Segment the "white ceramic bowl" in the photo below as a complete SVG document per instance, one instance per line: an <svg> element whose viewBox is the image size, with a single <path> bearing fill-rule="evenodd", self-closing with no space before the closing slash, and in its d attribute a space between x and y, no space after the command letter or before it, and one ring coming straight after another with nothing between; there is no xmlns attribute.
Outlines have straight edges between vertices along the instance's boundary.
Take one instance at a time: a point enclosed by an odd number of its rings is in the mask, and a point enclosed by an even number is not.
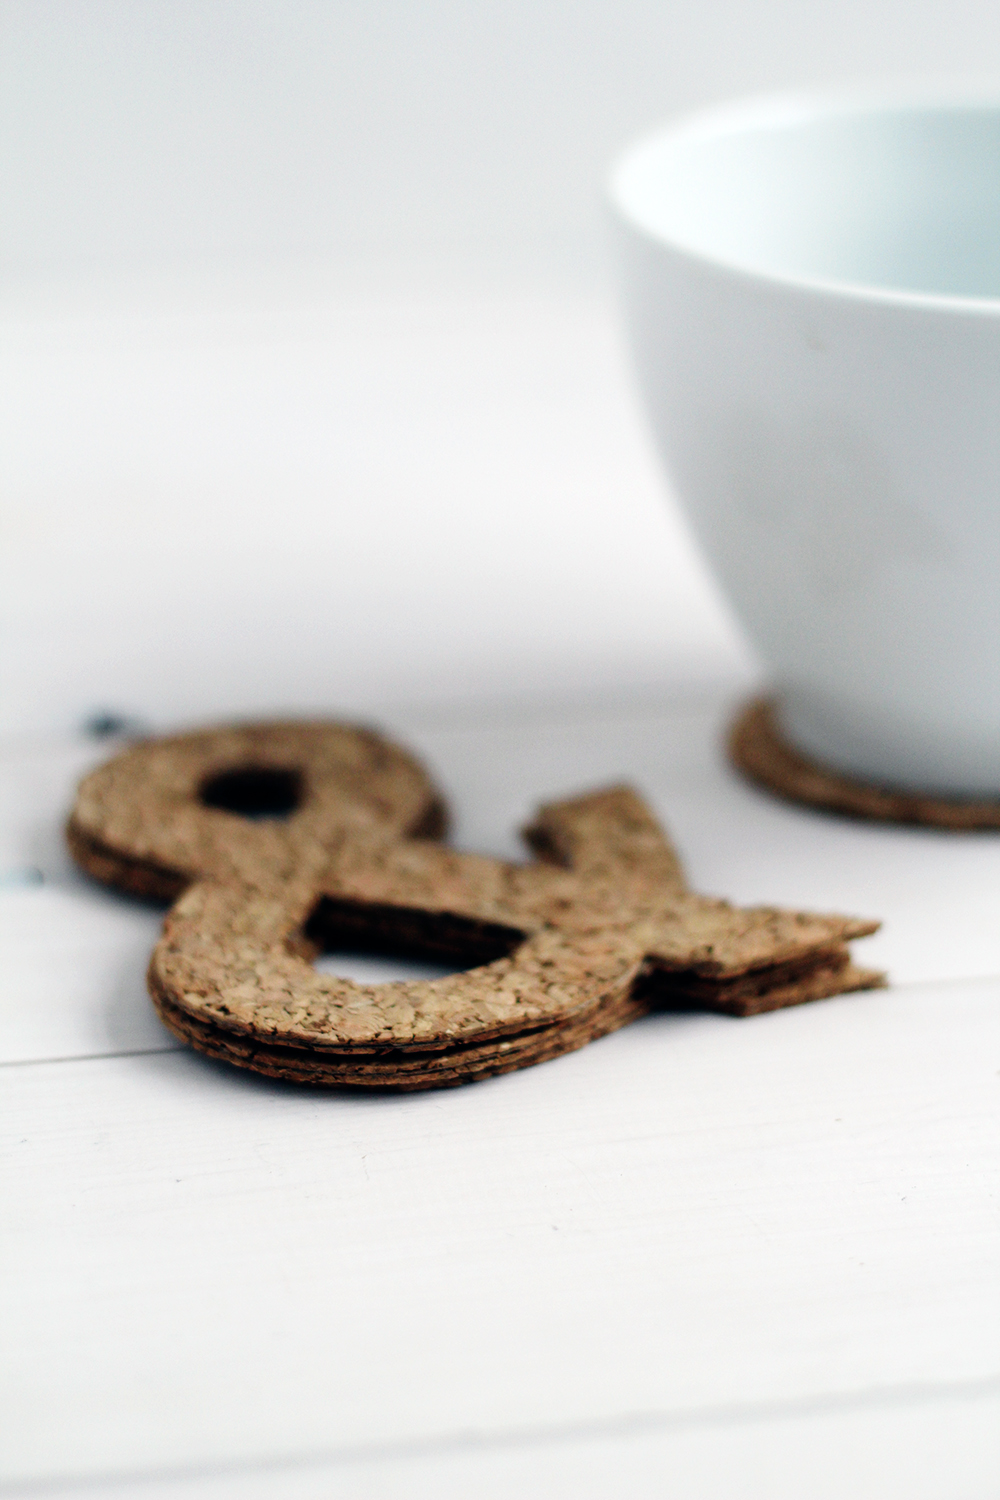
<svg viewBox="0 0 1000 1500"><path fill-rule="evenodd" d="M693 116L633 146L619 163L611 188L633 347L655 432L691 522L749 633L773 671L788 738L831 766L885 784L955 796L1000 797L1000 86L994 96L836 96L754 101Z"/></svg>

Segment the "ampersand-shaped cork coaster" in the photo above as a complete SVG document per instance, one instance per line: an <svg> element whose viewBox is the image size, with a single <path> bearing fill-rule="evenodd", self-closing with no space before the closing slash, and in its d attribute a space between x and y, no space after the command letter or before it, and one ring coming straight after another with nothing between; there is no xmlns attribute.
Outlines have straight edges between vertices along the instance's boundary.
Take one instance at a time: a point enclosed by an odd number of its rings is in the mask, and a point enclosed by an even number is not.
<svg viewBox="0 0 1000 1500"><path fill-rule="evenodd" d="M876 930L877 922L769 908L742 909L689 892L673 849L640 797L624 786L545 806L525 835L537 858L520 865L457 851L437 841L445 826L444 803L422 767L405 751L370 731L336 724L292 723L226 728L136 744L84 779L67 829L77 863L96 878L130 892L173 900L147 974L153 1002L169 1030L204 1053L272 1076L309 1083L411 1090L458 1083L513 1070L573 1050L660 1005L693 1005L740 1016L880 984L883 976L853 967L846 943ZM317 953L340 946L434 958L462 969L444 979L365 985L315 970Z"/></svg>

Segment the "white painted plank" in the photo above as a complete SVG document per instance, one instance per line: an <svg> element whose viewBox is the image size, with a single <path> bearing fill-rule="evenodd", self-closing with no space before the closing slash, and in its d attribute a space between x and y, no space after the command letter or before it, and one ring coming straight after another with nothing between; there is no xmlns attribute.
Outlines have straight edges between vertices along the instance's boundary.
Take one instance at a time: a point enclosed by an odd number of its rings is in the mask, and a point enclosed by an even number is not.
<svg viewBox="0 0 1000 1500"><path fill-rule="evenodd" d="M42 741L5 749L0 765L0 1062L87 1055L175 1045L156 1017L145 993L145 968L163 916L154 907L109 893L77 873L68 856L62 831L77 779L116 748L84 738Z"/></svg>
<svg viewBox="0 0 1000 1500"><path fill-rule="evenodd" d="M25 884L40 875L50 881L76 875L65 846L62 829L72 804L76 784L87 771L114 753L118 742L101 742L82 735L0 741L0 892Z"/></svg>
<svg viewBox="0 0 1000 1500"><path fill-rule="evenodd" d="M984 1500L993 1493L1000 1466L1000 1394L972 1387L951 1392L900 1393L890 1401L860 1397L820 1411L792 1407L776 1412L753 1407L657 1424L639 1422L583 1433L570 1430L511 1434L498 1441L470 1436L444 1445L420 1443L391 1453L348 1451L334 1458L252 1467L238 1465L223 1473L194 1472L103 1482L100 1492L115 1500L329 1500L504 1500L545 1495L546 1500L606 1500L614 1495L646 1500L678 1495L689 1500L833 1500ZM87 1500L95 1486L71 1483L44 1489L49 1500ZM37 1495L38 1490L17 1488L13 1495Z"/></svg>
<svg viewBox="0 0 1000 1500"><path fill-rule="evenodd" d="M347 704L356 714L389 697L450 700L526 691L546 696L555 682L582 692L628 683L744 679L748 660L664 480L636 404L614 310L602 298L469 290L348 293L283 277L277 286L216 288L185 305L185 296L23 315L0 306L0 440L4 445L5 538L0 560L0 732L69 727L104 703L153 720Z"/></svg>
<svg viewBox="0 0 1000 1500"><path fill-rule="evenodd" d="M996 1376L1000 1288L995 1200L1000 983L982 982L858 996L760 1018L753 1026L714 1017L654 1017L564 1060L464 1090L398 1099L350 1099L270 1084L182 1053L6 1069L2 1099L9 1135L1 1190L5 1206L3 1460L7 1478L76 1477L284 1459L360 1447L700 1412L708 1408L832 1399L905 1387L988 1381Z"/></svg>
<svg viewBox="0 0 1000 1500"><path fill-rule="evenodd" d="M43 1058L79 1057L178 1045L157 1019L146 993L145 972L162 920L161 912L98 890L80 890L73 886L56 885L0 891L0 1060L6 1063Z"/></svg>

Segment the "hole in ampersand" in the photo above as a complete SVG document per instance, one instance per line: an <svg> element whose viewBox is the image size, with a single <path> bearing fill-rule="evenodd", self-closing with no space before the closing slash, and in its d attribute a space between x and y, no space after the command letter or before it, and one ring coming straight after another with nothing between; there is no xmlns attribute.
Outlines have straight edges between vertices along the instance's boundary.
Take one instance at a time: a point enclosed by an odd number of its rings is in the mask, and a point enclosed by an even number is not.
<svg viewBox="0 0 1000 1500"><path fill-rule="evenodd" d="M371 904L324 896L319 899L302 931L307 945L314 952L314 966L320 971L370 985L398 980L432 980L489 963L508 955L525 940L522 932L509 927L445 913L432 913L386 904Z"/></svg>
<svg viewBox="0 0 1000 1500"><path fill-rule="evenodd" d="M200 800L204 806L220 809L253 820L288 818L298 807L302 797L302 777L299 770L280 768L250 766L224 771L208 779L200 788Z"/></svg>

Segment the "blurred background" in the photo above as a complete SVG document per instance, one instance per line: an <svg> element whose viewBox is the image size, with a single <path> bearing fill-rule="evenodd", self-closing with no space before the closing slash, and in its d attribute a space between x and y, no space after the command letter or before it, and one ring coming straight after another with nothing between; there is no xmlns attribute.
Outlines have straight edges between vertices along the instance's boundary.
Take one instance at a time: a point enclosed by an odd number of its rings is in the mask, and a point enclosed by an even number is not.
<svg viewBox="0 0 1000 1500"><path fill-rule="evenodd" d="M3 495L0 504L0 734L61 733L102 711L134 716L155 727L237 713L316 710L391 716L393 705L521 704L636 699L745 683L758 669L690 542L651 449L619 332L602 192L611 159L634 134L676 112L748 92L881 77L1000 74L1000 9L980 0L843 0L827 6L782 0L715 0L695 6L658 0L326 0L0 0L0 193L3 209L0 357Z"/></svg>

